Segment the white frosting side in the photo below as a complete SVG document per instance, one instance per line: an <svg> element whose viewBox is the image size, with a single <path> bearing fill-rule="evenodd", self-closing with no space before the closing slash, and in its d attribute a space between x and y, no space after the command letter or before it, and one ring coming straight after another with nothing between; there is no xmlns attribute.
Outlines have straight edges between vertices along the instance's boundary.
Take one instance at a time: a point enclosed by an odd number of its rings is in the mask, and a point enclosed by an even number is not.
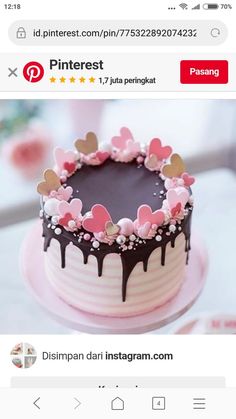
<svg viewBox="0 0 236 419"><path fill-rule="evenodd" d="M102 277L98 277L97 260L93 255L89 256L88 263L84 264L82 251L72 244L68 245L66 251L66 266L63 270L61 267L61 259L60 246L57 240L52 239L50 246L45 254L45 262L46 272L49 280L58 295L67 303L81 310L99 315L119 317L126 316L132 316L148 312L164 304L176 295L182 284L184 277L184 271L186 262L185 241L185 237L182 232L177 238L175 244L175 248L171 248L171 244L167 244L166 253L165 266L161 266L161 248L154 250L149 259L148 264L148 271L144 273L142 262L138 263L131 274L128 281L126 301L122 303L122 269L120 256L116 254L107 255L104 260Z"/></svg>

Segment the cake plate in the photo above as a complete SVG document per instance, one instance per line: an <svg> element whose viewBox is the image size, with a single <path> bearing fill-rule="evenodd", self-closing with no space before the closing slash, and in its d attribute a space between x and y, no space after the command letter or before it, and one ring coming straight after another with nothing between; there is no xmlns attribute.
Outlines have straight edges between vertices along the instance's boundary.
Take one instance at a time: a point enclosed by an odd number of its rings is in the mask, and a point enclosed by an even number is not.
<svg viewBox="0 0 236 419"><path fill-rule="evenodd" d="M21 249L20 258L20 267L26 286L30 291L41 306L57 321L71 329L85 333L102 334L133 334L144 333L161 328L174 321L190 309L199 296L204 286L206 279L206 274L208 262L206 249L201 240L193 232L192 239L192 249L189 264L186 268L185 279L180 291L170 302L146 314L132 317L114 318L90 314L74 308L63 301L55 292L47 279L44 268L43 240L42 235L42 226L39 220L29 232L24 241Z"/></svg>

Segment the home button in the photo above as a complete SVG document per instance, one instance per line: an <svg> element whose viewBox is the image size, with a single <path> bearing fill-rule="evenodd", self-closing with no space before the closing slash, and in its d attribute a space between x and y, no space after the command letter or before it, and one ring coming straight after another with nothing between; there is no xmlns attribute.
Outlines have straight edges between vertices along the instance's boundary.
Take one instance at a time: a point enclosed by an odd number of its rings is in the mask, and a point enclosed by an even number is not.
<svg viewBox="0 0 236 419"><path fill-rule="evenodd" d="M112 400L111 405L111 409L114 410L124 410L124 399L123 401L120 397L116 397L116 398Z"/></svg>

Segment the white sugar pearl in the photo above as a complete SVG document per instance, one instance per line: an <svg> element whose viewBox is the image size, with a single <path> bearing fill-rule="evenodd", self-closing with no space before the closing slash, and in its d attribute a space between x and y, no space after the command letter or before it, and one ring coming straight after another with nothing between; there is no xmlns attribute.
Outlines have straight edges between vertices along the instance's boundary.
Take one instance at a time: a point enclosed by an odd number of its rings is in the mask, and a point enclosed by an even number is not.
<svg viewBox="0 0 236 419"><path fill-rule="evenodd" d="M92 244L93 248L98 249L100 245L99 241L95 240L95 242L94 240Z"/></svg>
<svg viewBox="0 0 236 419"><path fill-rule="evenodd" d="M74 220L70 220L68 223L68 227L72 229L76 227L76 224Z"/></svg>
<svg viewBox="0 0 236 419"><path fill-rule="evenodd" d="M184 184L184 180L182 179L178 179L177 183L178 183L179 186L183 186Z"/></svg>
<svg viewBox="0 0 236 419"><path fill-rule="evenodd" d="M117 243L121 245L125 243L126 241L126 237L123 235L119 235L116 240Z"/></svg>
<svg viewBox="0 0 236 419"><path fill-rule="evenodd" d="M176 231L176 226L174 225L170 225L169 227L169 231L173 233Z"/></svg>
<svg viewBox="0 0 236 419"><path fill-rule="evenodd" d="M129 236L129 240L133 242L134 241L136 240L136 236L133 234Z"/></svg>
<svg viewBox="0 0 236 419"><path fill-rule="evenodd" d="M155 238L157 242L160 242L162 240L162 236L158 235L155 237Z"/></svg>
<svg viewBox="0 0 236 419"><path fill-rule="evenodd" d="M47 200L44 205L44 209L47 214L47 215L52 216L57 214L58 212L58 205L60 201L58 199L54 198L51 198Z"/></svg>
<svg viewBox="0 0 236 419"><path fill-rule="evenodd" d="M61 174L62 176L66 176L67 178L68 174L68 171L66 170L62 170Z"/></svg>
<svg viewBox="0 0 236 419"><path fill-rule="evenodd" d="M56 235L60 235L62 232L63 231L59 228L57 228L54 230Z"/></svg>
<svg viewBox="0 0 236 419"><path fill-rule="evenodd" d="M59 217L54 215L53 217L52 215L51 221L53 225L57 225L59 221Z"/></svg>
<svg viewBox="0 0 236 419"><path fill-rule="evenodd" d="M42 218L43 218L43 215L44 213L42 209L39 211L39 217Z"/></svg>

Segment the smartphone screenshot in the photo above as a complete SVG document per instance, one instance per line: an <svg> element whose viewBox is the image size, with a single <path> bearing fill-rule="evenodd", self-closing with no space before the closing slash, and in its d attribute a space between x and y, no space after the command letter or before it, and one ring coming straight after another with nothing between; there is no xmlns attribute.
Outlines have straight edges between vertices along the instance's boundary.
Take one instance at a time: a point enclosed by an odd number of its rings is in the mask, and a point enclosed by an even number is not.
<svg viewBox="0 0 236 419"><path fill-rule="evenodd" d="M235 419L236 415L236 238L236 1L225 3L208 1L147 0L143 3L98 1L34 2L25 0L7 3L0 0L0 346L0 418L11 419L17 416L27 419L122 418Z"/></svg>

